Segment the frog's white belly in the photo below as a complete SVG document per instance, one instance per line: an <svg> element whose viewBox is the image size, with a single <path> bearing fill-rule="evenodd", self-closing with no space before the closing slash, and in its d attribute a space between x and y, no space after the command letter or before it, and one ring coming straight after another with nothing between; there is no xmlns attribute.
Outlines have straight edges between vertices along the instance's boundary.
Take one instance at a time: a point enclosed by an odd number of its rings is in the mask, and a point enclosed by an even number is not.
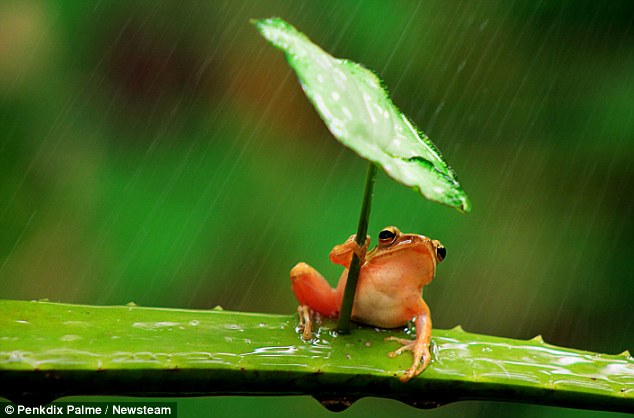
<svg viewBox="0 0 634 418"><path fill-rule="evenodd" d="M384 328L393 328L405 325L415 314L407 305L406 301L402 300L398 295L388 289L382 289L371 286L359 286L356 295L352 315L352 319L359 322Z"/></svg>

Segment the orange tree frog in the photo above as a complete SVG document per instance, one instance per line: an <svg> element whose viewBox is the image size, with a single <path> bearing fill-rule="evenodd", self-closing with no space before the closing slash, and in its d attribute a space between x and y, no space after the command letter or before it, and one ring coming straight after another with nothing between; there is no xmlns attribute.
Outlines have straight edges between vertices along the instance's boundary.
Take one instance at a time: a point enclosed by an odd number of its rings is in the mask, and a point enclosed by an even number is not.
<svg viewBox="0 0 634 418"><path fill-rule="evenodd" d="M365 255L365 251L369 244L369 236L363 248L356 244L354 235L342 244L334 247L330 254L330 260L346 268L340 278L336 288L332 288L319 272L303 262L298 263L290 272L292 288L300 304L298 309L301 323L304 327L303 337L309 340L311 333L313 312L328 317L338 317L346 284L351 259L354 252L361 256L361 266L357 288L352 311L352 319L358 322L384 328L402 327L415 317L416 339L412 340L392 337L386 339L403 344L401 348L388 354L391 358L405 351L413 351L413 364L400 379L405 382L421 373L431 360L429 350L432 328L430 311L422 296L422 287L431 282L435 274L436 264L445 259L446 251L440 242L418 234L402 234L397 227L389 226L379 232L379 244Z"/></svg>

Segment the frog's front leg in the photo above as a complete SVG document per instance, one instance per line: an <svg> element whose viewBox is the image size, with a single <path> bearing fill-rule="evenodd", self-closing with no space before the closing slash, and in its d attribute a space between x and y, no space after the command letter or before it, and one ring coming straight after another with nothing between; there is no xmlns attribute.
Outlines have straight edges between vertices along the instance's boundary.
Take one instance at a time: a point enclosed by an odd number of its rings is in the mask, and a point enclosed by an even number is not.
<svg viewBox="0 0 634 418"><path fill-rule="evenodd" d="M390 357L394 357L400 354L404 351L412 351L413 357L413 361L412 365L400 378L401 382L406 382L410 379L420 374L427 366L431 359L429 348L430 346L432 330L432 325L430 311L426 303L421 299L422 303L419 308L415 323L416 327L416 339L412 340L394 337L388 337L385 341L395 341L404 345L393 352L388 353Z"/></svg>
<svg viewBox="0 0 634 418"><path fill-rule="evenodd" d="M352 235L342 244L335 246L330 253L329 257L332 262L348 269L350 266L353 253L357 255L363 264L365 260L365 256L370 242L370 237L366 235L366 240L363 247L356 243L356 235Z"/></svg>

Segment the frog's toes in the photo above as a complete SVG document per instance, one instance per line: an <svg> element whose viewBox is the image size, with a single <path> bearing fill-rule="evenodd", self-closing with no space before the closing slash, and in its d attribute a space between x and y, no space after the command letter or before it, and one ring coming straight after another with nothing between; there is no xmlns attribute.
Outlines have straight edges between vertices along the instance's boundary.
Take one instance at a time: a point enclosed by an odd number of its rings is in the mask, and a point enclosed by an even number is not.
<svg viewBox="0 0 634 418"><path fill-rule="evenodd" d="M319 326L321 323L321 315L310 307L306 305L299 305L297 309L299 317L299 322L297 330L302 332L302 340L309 341L316 337L312 334L316 323L317 333L319 330Z"/></svg>
<svg viewBox="0 0 634 418"><path fill-rule="evenodd" d="M367 239L363 245L359 245L356 241L354 241L353 248L352 250L354 254L356 254L362 264L365 262L366 254L369 247L369 238L365 238Z"/></svg>
<svg viewBox="0 0 634 418"><path fill-rule="evenodd" d="M400 338L392 336L388 337L387 337L383 340L388 341L393 341L401 344L405 346L415 345L415 340L411 340L406 338ZM411 348L412 347L408 348L411 349Z"/></svg>
<svg viewBox="0 0 634 418"><path fill-rule="evenodd" d="M412 351L413 359L412 365L400 378L401 382L406 382L410 379L418 375L423 372L429 363L430 359L431 359L428 345L417 340L412 340L394 337L387 337L385 341L393 341L402 344L402 346L396 350L388 353L389 358L393 358L405 351Z"/></svg>
<svg viewBox="0 0 634 418"><path fill-rule="evenodd" d="M415 345L415 341L403 338L393 337L395 336L392 336L385 338L385 341L393 341L403 345L396 350L388 353L389 358L393 358L399 355L405 351L413 351Z"/></svg>
<svg viewBox="0 0 634 418"><path fill-rule="evenodd" d="M302 339L307 340L312 339L312 327L313 323L312 314L312 310L308 306L304 305L299 305L297 309L299 317L299 329L302 330Z"/></svg>

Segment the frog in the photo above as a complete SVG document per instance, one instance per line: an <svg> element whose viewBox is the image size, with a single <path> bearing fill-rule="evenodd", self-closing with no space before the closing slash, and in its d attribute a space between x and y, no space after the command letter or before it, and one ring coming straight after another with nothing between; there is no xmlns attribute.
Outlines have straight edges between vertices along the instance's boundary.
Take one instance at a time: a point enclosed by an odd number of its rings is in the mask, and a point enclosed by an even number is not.
<svg viewBox="0 0 634 418"><path fill-rule="evenodd" d="M291 287L299 303L298 310L302 335L305 340L311 339L314 317L338 318L353 253L360 257L361 265L351 318L354 322L388 329L402 327L414 320L416 335L414 340L390 336L385 340L400 343L401 347L387 354L392 358L406 351L412 351L413 363L400 377L401 381L406 382L423 372L431 360L430 350L432 325L430 309L422 297L422 288L433 280L437 266L446 256L446 249L439 241L417 234L402 233L396 226L387 226L378 233L378 245L368 252L370 237L366 237L364 245L357 244L356 235L352 235L342 244L335 246L329 254L330 261L345 268L336 287L332 287L319 272L304 262L297 263L290 271Z"/></svg>

